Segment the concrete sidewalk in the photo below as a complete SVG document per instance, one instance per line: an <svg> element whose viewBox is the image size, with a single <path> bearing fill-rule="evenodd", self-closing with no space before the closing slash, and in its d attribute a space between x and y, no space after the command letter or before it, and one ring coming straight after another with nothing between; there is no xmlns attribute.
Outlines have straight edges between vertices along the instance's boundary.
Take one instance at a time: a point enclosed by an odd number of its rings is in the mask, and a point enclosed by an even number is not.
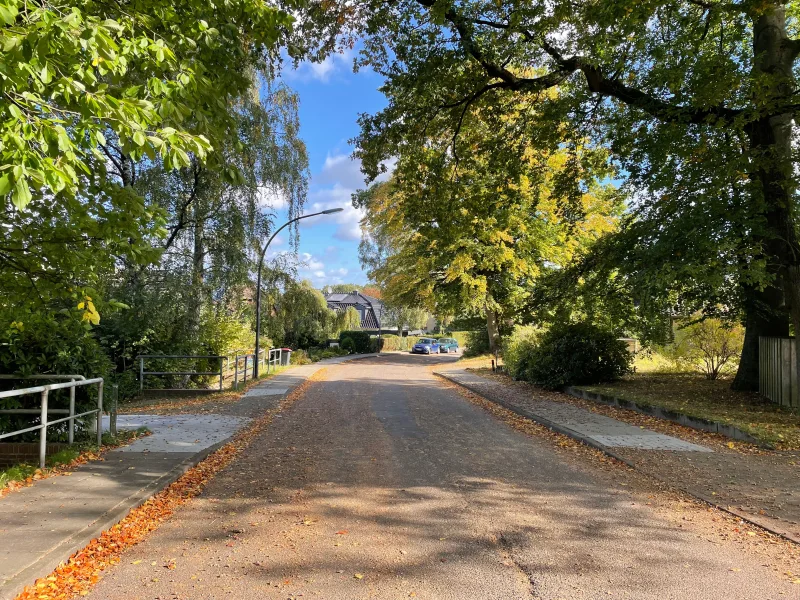
<svg viewBox="0 0 800 600"><path fill-rule="evenodd" d="M228 405L217 414L144 415L126 414L118 416L118 429L135 429L146 425L153 433L125 447L107 452L102 460L81 465L69 474L47 478L0 499L0 600L12 600L25 586L50 573L56 566L105 530L121 520L128 512L171 483L227 441L252 419L276 407L284 396L322 368L352 360L376 355L353 355L296 367L265 380L247 391L239 401ZM108 420L104 417L104 426L108 428Z"/></svg>
<svg viewBox="0 0 800 600"><path fill-rule="evenodd" d="M486 378L461 368L445 368L434 371L440 376L516 413L603 451L634 468L671 486L800 544L800 453L769 451L756 448L741 452L727 446L725 439L710 433L689 430L695 443L680 438L682 427L665 421L670 426L660 428L679 435L667 435L638 424L612 418L608 414L624 416L625 410L601 406L602 415L579 405L592 402L554 393L547 393L525 383Z"/></svg>
<svg viewBox="0 0 800 600"><path fill-rule="evenodd" d="M709 448L610 418L572 405L546 401L540 401L520 412L514 407L507 407L558 432L563 433L599 449L619 448L624 447L642 450L663 450L689 452L713 452ZM499 389L503 387L501 383L487 379L463 369L455 370L439 370L435 373L481 395L491 394L493 388Z"/></svg>

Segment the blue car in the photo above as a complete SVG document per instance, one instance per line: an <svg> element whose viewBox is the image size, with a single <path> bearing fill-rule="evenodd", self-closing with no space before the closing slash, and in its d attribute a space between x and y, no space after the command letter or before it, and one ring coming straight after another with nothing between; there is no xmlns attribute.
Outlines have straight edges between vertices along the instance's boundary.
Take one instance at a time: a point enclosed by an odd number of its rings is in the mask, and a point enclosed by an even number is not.
<svg viewBox="0 0 800 600"><path fill-rule="evenodd" d="M438 340L431 338L422 338L411 348L411 353L430 354L439 354L439 345Z"/></svg>

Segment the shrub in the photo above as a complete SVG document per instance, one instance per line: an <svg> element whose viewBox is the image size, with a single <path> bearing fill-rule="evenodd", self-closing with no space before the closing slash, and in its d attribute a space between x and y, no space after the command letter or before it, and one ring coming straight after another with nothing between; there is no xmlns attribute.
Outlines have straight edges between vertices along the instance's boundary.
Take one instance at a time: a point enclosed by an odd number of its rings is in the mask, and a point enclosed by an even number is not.
<svg viewBox="0 0 800 600"><path fill-rule="evenodd" d="M629 372L633 357L624 341L618 340L616 335L612 332L588 323L571 323L554 326L544 334L536 347L532 350L526 351L519 367L521 375L526 380L554 390L567 385L581 385L612 381Z"/></svg>
<svg viewBox="0 0 800 600"><path fill-rule="evenodd" d="M679 330L675 345L674 356L677 361L705 374L706 378L710 380L716 380L720 374L735 368L742 349L744 338L744 330L740 325L725 323L717 319L709 318L689 325Z"/></svg>
<svg viewBox="0 0 800 600"><path fill-rule="evenodd" d="M370 353L373 347L369 332L354 330L342 331L339 336L340 346L344 349L350 349L353 353L361 354ZM347 340L351 340L351 345L345 346Z"/></svg>
<svg viewBox="0 0 800 600"><path fill-rule="evenodd" d="M542 335L542 330L532 326L516 326L509 337L503 342L503 360L510 374L516 379L527 379L525 373L531 363L531 359L534 355L539 341Z"/></svg>
<svg viewBox="0 0 800 600"><path fill-rule="evenodd" d="M340 343L340 348L348 353L352 353L355 352L355 344L352 338L346 336Z"/></svg>
<svg viewBox="0 0 800 600"><path fill-rule="evenodd" d="M479 330L467 332L466 337L466 347L464 351L464 356L478 356L489 352L489 338L486 328L483 328Z"/></svg>
<svg viewBox="0 0 800 600"><path fill-rule="evenodd" d="M85 324L72 316L49 313L26 313L13 316L3 312L0 317L4 322L0 322L0 373L19 374L20 380L2 381L3 389L25 387L42 383L32 380L24 380L24 376L39 374L80 374L87 378L102 377L107 379L112 369L112 365L102 348ZM76 388L76 412L82 412L96 408L97 386L86 386ZM32 422L31 416L2 414L0 418L0 431L8 431L30 426ZM0 408L38 407L38 395L0 399ZM62 409L69 407L69 393L65 390L54 390L49 397L49 407ZM67 423L52 426L47 432L54 442L66 436ZM38 431L14 437L14 441L31 441L39 438ZM75 426L79 433L86 423L80 418Z"/></svg>
<svg viewBox="0 0 800 600"><path fill-rule="evenodd" d="M414 338L402 337L394 335L383 335L377 342L376 347L378 352L407 351L411 348L409 340Z"/></svg>
<svg viewBox="0 0 800 600"><path fill-rule="evenodd" d="M308 351L302 349L298 349L293 351L291 355L291 364L296 365L304 365L309 364L313 362L310 356Z"/></svg>

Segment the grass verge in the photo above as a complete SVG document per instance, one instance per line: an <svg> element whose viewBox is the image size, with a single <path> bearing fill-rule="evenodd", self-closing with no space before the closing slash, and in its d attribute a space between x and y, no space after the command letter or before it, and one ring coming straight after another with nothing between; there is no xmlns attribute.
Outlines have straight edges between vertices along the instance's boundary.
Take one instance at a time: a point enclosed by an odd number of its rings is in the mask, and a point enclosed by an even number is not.
<svg viewBox="0 0 800 600"><path fill-rule="evenodd" d="M578 387L588 391L617 397L644 405L660 407L693 417L715 421L735 426L768 446L781 450L800 450L800 414L783 408L765 400L756 393L735 391L730 388L731 379L723 379L712 381L694 373L642 373L626 377L615 383Z"/></svg>

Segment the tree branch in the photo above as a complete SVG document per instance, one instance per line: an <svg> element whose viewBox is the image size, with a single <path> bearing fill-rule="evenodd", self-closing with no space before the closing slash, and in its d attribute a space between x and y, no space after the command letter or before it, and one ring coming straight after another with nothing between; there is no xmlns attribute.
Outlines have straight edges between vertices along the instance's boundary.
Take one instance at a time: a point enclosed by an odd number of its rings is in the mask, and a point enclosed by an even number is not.
<svg viewBox="0 0 800 600"><path fill-rule="evenodd" d="M491 84L495 88L509 89L515 91L538 92L558 85L578 70L583 73L590 92L603 96L615 98L625 104L637 108L662 121L700 124L724 120L731 120L740 114L740 110L727 108L723 106L707 108L673 104L642 91L625 85L617 80L604 76L601 69L580 57L566 58L543 37L537 41L541 47L556 63L557 69L545 75L534 78L519 77L505 67L490 60L478 46L472 36L472 24L482 24L503 29L509 29L504 24L463 17L452 6L443 15L456 29L465 52L480 64L489 76L502 82ZM436 0L417 0L418 3L430 9L434 6ZM535 37L524 29L521 33L528 41L533 41Z"/></svg>

